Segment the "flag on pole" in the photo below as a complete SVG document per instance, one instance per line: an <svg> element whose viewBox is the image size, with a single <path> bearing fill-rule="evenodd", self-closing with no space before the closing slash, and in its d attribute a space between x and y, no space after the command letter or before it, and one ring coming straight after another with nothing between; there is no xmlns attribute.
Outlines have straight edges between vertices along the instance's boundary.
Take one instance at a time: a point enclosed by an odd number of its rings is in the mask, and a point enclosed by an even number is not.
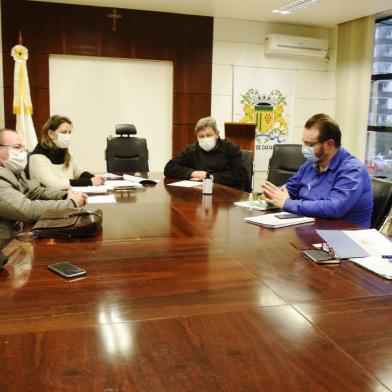
<svg viewBox="0 0 392 392"><path fill-rule="evenodd" d="M30 93L29 81L28 76L26 62L28 58L28 49L22 45L21 33L19 36L19 44L13 47L11 51L11 54L15 61L14 76L14 87L13 112L16 116L16 130L23 140L28 151L32 151L37 143L37 138L32 118L33 111Z"/></svg>

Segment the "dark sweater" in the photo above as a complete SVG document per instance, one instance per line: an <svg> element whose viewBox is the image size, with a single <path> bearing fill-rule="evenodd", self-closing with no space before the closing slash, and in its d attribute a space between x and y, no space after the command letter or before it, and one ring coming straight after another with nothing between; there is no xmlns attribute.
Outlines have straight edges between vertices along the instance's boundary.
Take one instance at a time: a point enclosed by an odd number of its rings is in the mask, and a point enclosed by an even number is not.
<svg viewBox="0 0 392 392"><path fill-rule="evenodd" d="M30 155L36 154L40 154L45 156L49 159L52 164L57 165L63 165L65 162L65 156L67 149L56 148L52 150L46 148L39 143L33 150ZM95 176L87 171L85 171L76 179L70 179L70 186L88 186L92 185L91 178Z"/></svg>
<svg viewBox="0 0 392 392"><path fill-rule="evenodd" d="M163 173L167 177L182 179L190 179L192 171L206 171L212 174L214 178L214 182L240 189L244 188L247 173L244 165L241 152L238 147L225 140L218 139L217 144L213 150L207 152L200 148L199 144L195 143L186 147L178 156L170 160L166 165Z"/></svg>

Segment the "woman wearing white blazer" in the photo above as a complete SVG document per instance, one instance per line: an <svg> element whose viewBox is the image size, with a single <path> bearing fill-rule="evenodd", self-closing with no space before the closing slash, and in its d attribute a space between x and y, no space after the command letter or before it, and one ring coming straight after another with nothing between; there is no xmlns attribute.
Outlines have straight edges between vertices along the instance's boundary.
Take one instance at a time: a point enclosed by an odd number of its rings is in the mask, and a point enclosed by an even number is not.
<svg viewBox="0 0 392 392"><path fill-rule="evenodd" d="M105 180L104 176L96 176L82 169L75 160L68 149L70 143L72 130L72 123L68 117L53 114L43 126L41 142L35 148L31 154L29 160L29 170L30 178L38 181L43 185L50 188L61 190L67 189L71 186L82 186L99 185L103 184Z"/></svg>

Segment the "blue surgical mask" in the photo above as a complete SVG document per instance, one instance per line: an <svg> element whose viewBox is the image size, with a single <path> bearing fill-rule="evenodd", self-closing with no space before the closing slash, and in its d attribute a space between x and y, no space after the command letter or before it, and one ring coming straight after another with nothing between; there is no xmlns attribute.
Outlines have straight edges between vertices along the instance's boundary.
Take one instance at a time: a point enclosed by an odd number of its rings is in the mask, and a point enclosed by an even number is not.
<svg viewBox="0 0 392 392"><path fill-rule="evenodd" d="M309 146L303 145L302 148L302 153L306 160L308 160L314 163L316 163L321 159L315 155L314 148Z"/></svg>

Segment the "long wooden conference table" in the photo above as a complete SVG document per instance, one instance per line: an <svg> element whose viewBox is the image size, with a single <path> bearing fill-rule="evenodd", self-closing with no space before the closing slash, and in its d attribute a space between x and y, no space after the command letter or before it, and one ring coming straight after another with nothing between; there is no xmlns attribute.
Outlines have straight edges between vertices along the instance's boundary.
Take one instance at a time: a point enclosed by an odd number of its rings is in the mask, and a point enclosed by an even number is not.
<svg viewBox="0 0 392 392"><path fill-rule="evenodd" d="M353 229L348 223L318 219L313 223L272 230L246 223L244 217L262 213L234 206L232 202L247 199L247 194L227 187L215 185L213 196L203 196L200 189L171 187L162 181L154 187L116 193L116 204L89 205L89 208L101 208L104 213L103 233L98 237L68 242L61 240L12 241L4 250L10 257L9 263L0 273L0 391L244 391L380 391L392 389L392 283L364 270L347 260L336 266L319 266L303 258L300 250L319 240L315 228ZM69 282L47 270L48 264L67 260L88 271L86 278Z"/></svg>

